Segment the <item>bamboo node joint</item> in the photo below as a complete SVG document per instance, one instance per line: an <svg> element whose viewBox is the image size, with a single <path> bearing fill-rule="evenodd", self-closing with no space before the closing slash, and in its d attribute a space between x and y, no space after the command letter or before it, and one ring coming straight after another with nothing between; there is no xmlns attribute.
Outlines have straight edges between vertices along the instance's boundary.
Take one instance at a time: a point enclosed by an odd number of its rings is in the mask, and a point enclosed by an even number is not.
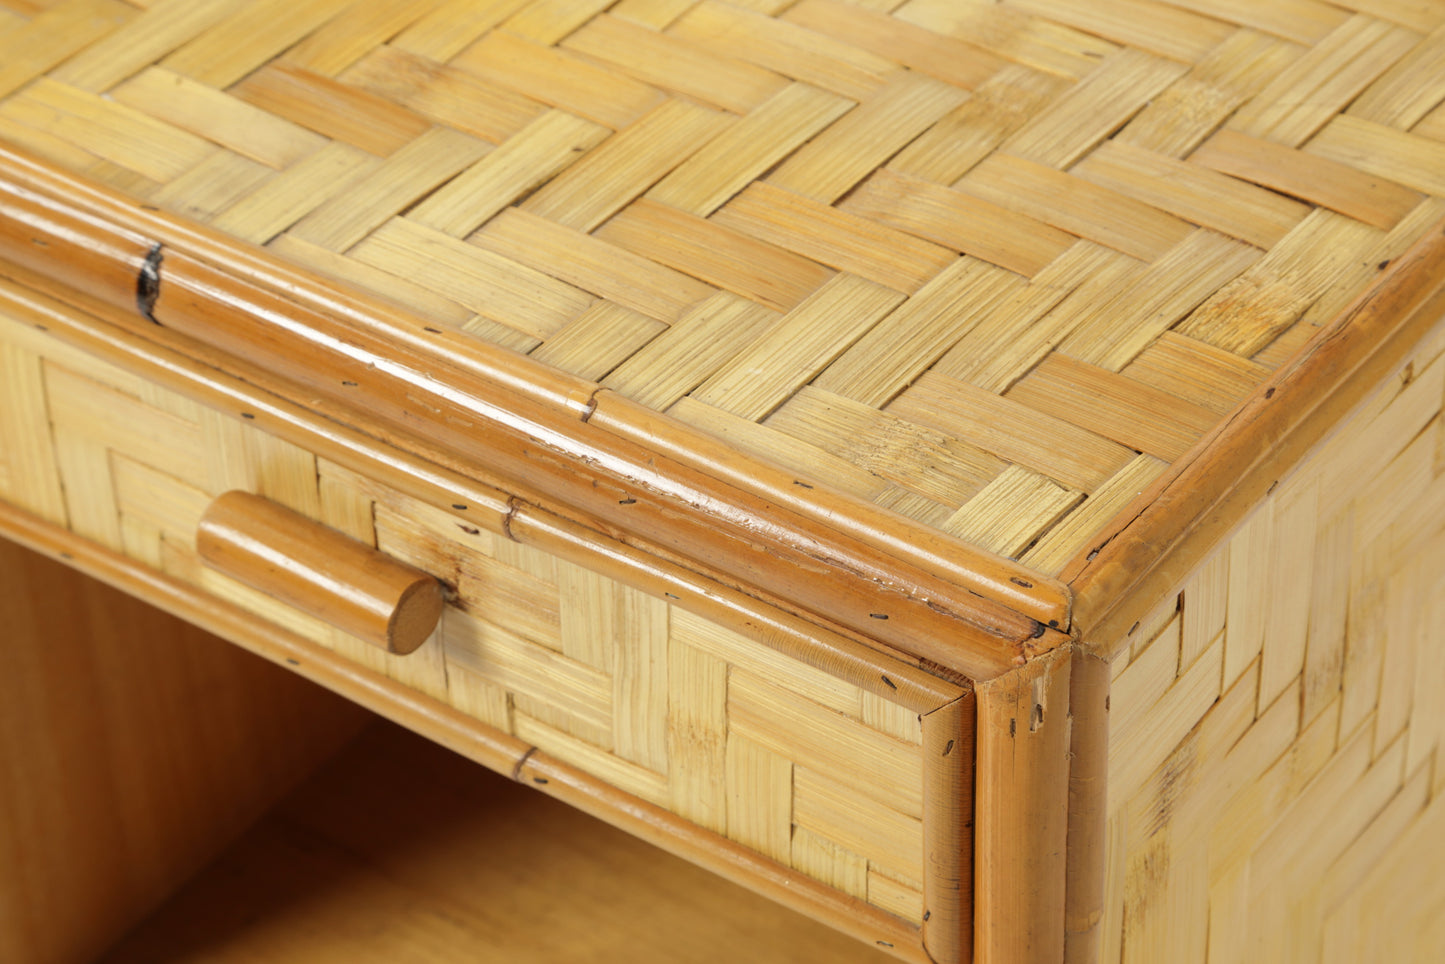
<svg viewBox="0 0 1445 964"><path fill-rule="evenodd" d="M163 244L158 242L152 246L142 264L137 275L136 296L137 307L141 315L158 326L160 322L154 317L154 309L160 295L160 270L163 259Z"/></svg>

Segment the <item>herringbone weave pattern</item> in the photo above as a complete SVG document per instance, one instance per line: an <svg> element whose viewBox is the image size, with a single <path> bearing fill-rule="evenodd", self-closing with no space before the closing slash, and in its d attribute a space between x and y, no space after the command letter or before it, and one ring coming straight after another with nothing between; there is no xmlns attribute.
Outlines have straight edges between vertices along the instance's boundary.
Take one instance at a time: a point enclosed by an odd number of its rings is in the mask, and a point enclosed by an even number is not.
<svg viewBox="0 0 1445 964"><path fill-rule="evenodd" d="M1133 635L1140 640L1117 659L1111 696L1109 878L1105 962L1432 962L1441 959L1445 854L1445 756L1445 427L1445 331L1442 326L1337 434L1276 488L1234 536Z"/></svg>
<svg viewBox="0 0 1445 964"><path fill-rule="evenodd" d="M921 919L923 763L919 714L639 590L470 524L464 513L422 504L225 414L218 413L82 353L22 322L0 315L0 497L159 570L178 577L435 698L641 798L917 924ZM453 587L454 596L434 637L408 657L394 657L201 565L193 548L199 518L214 495L237 488L255 491L424 568Z"/></svg>
<svg viewBox="0 0 1445 964"><path fill-rule="evenodd" d="M6 0L0 3L0 135L52 161L486 338L590 378L800 472L1047 572L1058 572L1101 526L1445 212L1445 6L1396 0L1013 0L999 4L965 0L534 0Z"/></svg>

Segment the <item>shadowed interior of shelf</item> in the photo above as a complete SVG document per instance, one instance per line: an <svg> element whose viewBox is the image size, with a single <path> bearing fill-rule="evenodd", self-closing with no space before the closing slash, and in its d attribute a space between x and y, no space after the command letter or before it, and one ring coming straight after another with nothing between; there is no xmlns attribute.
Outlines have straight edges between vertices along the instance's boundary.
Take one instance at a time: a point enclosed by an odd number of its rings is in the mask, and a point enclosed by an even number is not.
<svg viewBox="0 0 1445 964"><path fill-rule="evenodd" d="M808 960L858 964L888 960L881 952L800 916L386 722L378 721L118 945L104 963L187 962L294 964L389 964L400 961L681 961L704 964L749 960L766 964Z"/></svg>
<svg viewBox="0 0 1445 964"><path fill-rule="evenodd" d="M4 539L0 541L0 745L0 962L52 964L90 961L355 735L368 714L316 686L110 586Z"/></svg>

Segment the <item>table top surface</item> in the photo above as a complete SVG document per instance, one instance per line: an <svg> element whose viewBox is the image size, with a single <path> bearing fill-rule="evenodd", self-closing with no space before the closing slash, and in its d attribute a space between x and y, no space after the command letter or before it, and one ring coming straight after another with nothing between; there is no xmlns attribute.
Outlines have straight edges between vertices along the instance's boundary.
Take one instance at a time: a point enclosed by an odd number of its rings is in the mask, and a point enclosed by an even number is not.
<svg viewBox="0 0 1445 964"><path fill-rule="evenodd" d="M59 167L398 304L433 323L520 352L723 439L733 448L1048 576L1066 573L1131 502L1176 469L1445 217L1445 5L1404 0L1123 0L695 2L691 0L455 0L451 2L0 0L0 137Z"/></svg>

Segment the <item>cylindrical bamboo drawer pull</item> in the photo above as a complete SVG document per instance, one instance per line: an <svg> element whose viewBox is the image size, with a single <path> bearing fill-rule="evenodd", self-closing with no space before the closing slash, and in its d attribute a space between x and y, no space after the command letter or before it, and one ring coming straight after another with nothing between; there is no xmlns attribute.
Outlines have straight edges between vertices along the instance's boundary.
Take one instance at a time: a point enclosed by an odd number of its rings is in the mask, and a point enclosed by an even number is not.
<svg viewBox="0 0 1445 964"><path fill-rule="evenodd" d="M204 512L197 535L197 552L208 566L391 653L407 654L419 647L434 630L443 606L440 584L432 577L347 536L262 497L241 491L230 491L216 498Z"/></svg>

